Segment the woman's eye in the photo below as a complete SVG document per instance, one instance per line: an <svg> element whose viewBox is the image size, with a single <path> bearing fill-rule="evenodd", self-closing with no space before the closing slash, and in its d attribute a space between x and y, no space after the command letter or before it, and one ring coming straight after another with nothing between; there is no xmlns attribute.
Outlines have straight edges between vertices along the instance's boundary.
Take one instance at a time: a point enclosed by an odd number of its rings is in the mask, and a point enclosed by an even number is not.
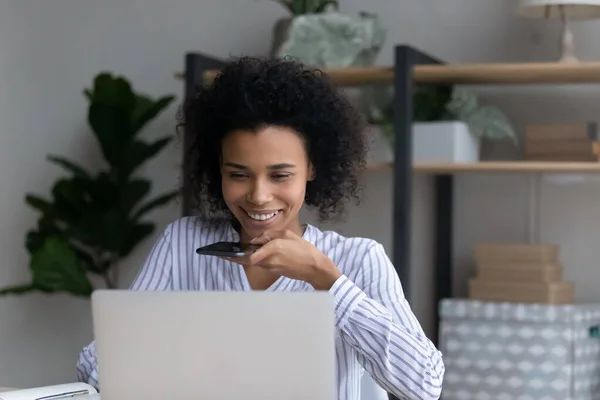
<svg viewBox="0 0 600 400"><path fill-rule="evenodd" d="M243 179L247 176L241 173L231 173L229 174L230 178L235 179Z"/></svg>
<svg viewBox="0 0 600 400"><path fill-rule="evenodd" d="M273 179L279 181L284 180L289 178L289 174L275 174L277 175L273 175Z"/></svg>

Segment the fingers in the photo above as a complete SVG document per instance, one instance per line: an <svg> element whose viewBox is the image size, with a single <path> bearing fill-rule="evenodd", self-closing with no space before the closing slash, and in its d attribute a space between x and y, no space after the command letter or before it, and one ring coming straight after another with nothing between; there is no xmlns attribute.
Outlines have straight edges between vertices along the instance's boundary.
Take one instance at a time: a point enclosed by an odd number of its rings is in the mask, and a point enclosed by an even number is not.
<svg viewBox="0 0 600 400"><path fill-rule="evenodd" d="M280 239L273 239L262 246L253 253L247 257L250 265L261 265L261 263L278 252L280 247Z"/></svg>
<svg viewBox="0 0 600 400"><path fill-rule="evenodd" d="M219 256L221 259L238 264L243 265L255 265L260 266L261 261L264 261L276 253L278 246L279 248L277 241L272 240L259 248L252 253L242 256L237 257Z"/></svg>
<svg viewBox="0 0 600 400"><path fill-rule="evenodd" d="M227 261L242 265L249 265L250 263L248 257L248 256L233 257L219 256L219 258L220 258Z"/></svg>
<svg viewBox="0 0 600 400"><path fill-rule="evenodd" d="M271 240L270 237L266 236L263 234L261 234L261 235L257 237L252 239L250 242L252 244L262 245L266 243Z"/></svg>
<svg viewBox="0 0 600 400"><path fill-rule="evenodd" d="M281 236L279 232L281 231L264 231L262 234L255 238L251 240L250 244L264 244L272 240Z"/></svg>

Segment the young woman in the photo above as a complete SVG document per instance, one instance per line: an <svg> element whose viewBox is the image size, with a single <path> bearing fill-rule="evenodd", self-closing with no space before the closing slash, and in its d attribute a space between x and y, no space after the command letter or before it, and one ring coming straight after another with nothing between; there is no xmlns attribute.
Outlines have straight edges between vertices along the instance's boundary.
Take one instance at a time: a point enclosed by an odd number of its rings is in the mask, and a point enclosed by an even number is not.
<svg viewBox="0 0 600 400"><path fill-rule="evenodd" d="M335 300L337 379L339 399L360 400L360 377L365 369L381 387L403 399L439 399L444 371L441 354L424 334L403 293L400 281L382 246L371 239L346 237L299 222L299 211L304 204L316 208L323 221L342 212L344 200L356 198L358 191L357 173L365 164L361 118L325 75L292 61L241 58L228 65L209 87L203 88L183 107L183 122L195 137L193 182L200 207L198 217L183 218L172 223L158 239L142 269L132 285L133 290L303 291L330 290ZM197 255L194 249L218 241L237 241L263 244L259 250L242 260ZM95 347L93 342L81 351L77 366L79 379L98 387Z"/></svg>

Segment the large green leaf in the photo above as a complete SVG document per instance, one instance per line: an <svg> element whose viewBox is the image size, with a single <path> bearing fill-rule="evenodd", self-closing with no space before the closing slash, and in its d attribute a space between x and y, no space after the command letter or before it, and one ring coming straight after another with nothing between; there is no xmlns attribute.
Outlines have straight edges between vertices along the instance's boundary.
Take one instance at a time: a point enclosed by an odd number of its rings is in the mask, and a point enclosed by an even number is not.
<svg viewBox="0 0 600 400"><path fill-rule="evenodd" d="M44 245L45 240L50 236L59 236L63 235L63 231L57 226L57 221L46 215L42 215L38 220L36 230L31 230L27 233L25 245L29 253L32 254Z"/></svg>
<svg viewBox="0 0 600 400"><path fill-rule="evenodd" d="M92 90L86 88L86 89L83 90L83 93L86 98L89 102L92 102L94 98L94 92L93 94Z"/></svg>
<svg viewBox="0 0 600 400"><path fill-rule="evenodd" d="M74 163L62 157L54 156L48 156L48 160L51 162L61 166L74 174L74 176L85 179L91 179L90 175L81 167Z"/></svg>
<svg viewBox="0 0 600 400"><path fill-rule="evenodd" d="M331 5L332 6L337 9L339 7L338 4L338 0L313 0L313 4L311 6L310 13L322 13L326 11L327 7Z"/></svg>
<svg viewBox="0 0 600 400"><path fill-rule="evenodd" d="M26 203L33 208L36 209L44 214L57 217L55 213L54 205L46 200L39 197L35 195L26 195L25 198Z"/></svg>
<svg viewBox="0 0 600 400"><path fill-rule="evenodd" d="M324 12L328 5L334 5L337 9L338 5L338 0L274 0L289 10L291 14L296 16L306 14L319 13Z"/></svg>
<svg viewBox="0 0 600 400"><path fill-rule="evenodd" d="M132 116L132 120L131 122L133 135L137 133L149 122L153 119L163 110L170 105L175 98L174 96L166 96L161 98L156 101L144 96L137 96L136 101L136 106Z"/></svg>
<svg viewBox="0 0 600 400"><path fill-rule="evenodd" d="M121 188L116 181L112 174L105 172L100 172L95 179L86 189L88 192L94 205L94 209L99 211L108 210L114 207L118 200Z"/></svg>
<svg viewBox="0 0 600 400"><path fill-rule="evenodd" d="M72 178L70 179L59 179L55 184L52 190L55 205L66 212L71 216L71 220L78 218L83 214L90 211L91 203L90 197L86 190L87 185L84 180L77 178Z"/></svg>
<svg viewBox="0 0 600 400"><path fill-rule="evenodd" d="M0 289L0 296L13 295L20 295L39 290L40 289L31 284L25 284L23 285L19 285L11 286L4 288Z"/></svg>
<svg viewBox="0 0 600 400"><path fill-rule="evenodd" d="M447 120L452 118L449 112L447 111L446 106L452 97L452 91L451 87L437 86L424 86L416 90L413 96L414 105L413 118L414 122L423 122Z"/></svg>
<svg viewBox="0 0 600 400"><path fill-rule="evenodd" d="M88 214L81 217L76 224L69 226L67 233L68 235L86 246L93 248L98 248L107 250L111 250L115 248L114 242L119 242L119 238L122 228L122 219L115 215L108 213L104 213Z"/></svg>
<svg viewBox="0 0 600 400"><path fill-rule="evenodd" d="M32 254L40 248L42 247L44 242L48 235L42 232L35 230L29 230L26 235L25 246L28 252Z"/></svg>
<svg viewBox="0 0 600 400"><path fill-rule="evenodd" d="M124 150L131 139L132 133L130 122L130 114L121 108L100 103L94 103L89 106L88 120L101 147L102 152L106 160L110 164L119 164L124 157Z"/></svg>
<svg viewBox="0 0 600 400"><path fill-rule="evenodd" d="M78 222L70 227L69 234L85 245L100 248L113 253L118 253L123 246L134 222L130 218L134 210L137 206L150 191L150 181L140 179L128 182L117 191L112 199L110 204L105 204L107 207L93 211L82 216Z"/></svg>
<svg viewBox="0 0 600 400"><path fill-rule="evenodd" d="M123 159L123 162L119 164L120 177L127 177L145 162L159 153L174 137L164 137L150 144L139 141L132 142L127 150L127 157Z"/></svg>
<svg viewBox="0 0 600 400"><path fill-rule="evenodd" d="M518 142L513 126L504 113L494 106L481 106L470 114L466 116L465 121L468 125L471 132L481 139L503 139L508 138L516 145Z"/></svg>
<svg viewBox="0 0 600 400"><path fill-rule="evenodd" d="M77 243L77 238L72 235L65 234L65 231L57 226L57 222L46 216L42 215L38 220L36 229L29 230L26 235L25 246L30 255L34 254L43 247L47 239L51 237L59 238L67 242L82 264L82 267L86 270L97 274L103 272L97 264L96 266L96 261L86 248Z"/></svg>
<svg viewBox="0 0 600 400"><path fill-rule="evenodd" d="M69 234L89 246L99 248L106 252L123 257L128 254L131 249L153 231L155 225L151 224L139 224L125 217L120 212L112 211L102 216L87 216L81 220L77 226L73 227Z"/></svg>
<svg viewBox="0 0 600 400"><path fill-rule="evenodd" d="M92 102L102 104L121 109L126 114L131 114L135 107L135 95L129 82L124 77L113 77L109 72L105 72L98 74L94 80L93 91L85 93Z"/></svg>
<svg viewBox="0 0 600 400"><path fill-rule="evenodd" d="M92 293L93 288L86 275L76 255L67 242L55 237L50 237L46 241L43 247L36 252L31 259L30 268L33 275L33 285L49 292L67 292L79 296L88 296Z"/></svg>
<svg viewBox="0 0 600 400"><path fill-rule="evenodd" d="M158 197L144 204L134 215L132 219L136 221L155 208L168 204L168 203L179 195L179 191L174 191L169 193L168 193Z"/></svg>
<svg viewBox="0 0 600 400"><path fill-rule="evenodd" d="M81 263L82 268L87 271L92 273L99 274L103 274L105 271L97 263L93 256L86 251L79 248L71 243L70 244L72 249Z"/></svg>
<svg viewBox="0 0 600 400"><path fill-rule="evenodd" d="M447 109L454 118L464 121L479 108L479 101L476 93L470 90L462 88L455 88L446 106Z"/></svg>
<svg viewBox="0 0 600 400"><path fill-rule="evenodd" d="M144 197L150 192L151 184L149 180L136 179L127 183L125 187L122 188L118 201L118 208L125 216L129 216L137 204L141 202Z"/></svg>
<svg viewBox="0 0 600 400"><path fill-rule="evenodd" d="M503 139L508 138L512 140L515 146L518 142L515 131L510 121L502 111L495 106L485 105L481 105L477 95L474 91L462 88L456 88L453 93L451 101L447 105L448 110L455 118L464 122L468 125L471 133L481 139Z"/></svg>
<svg viewBox="0 0 600 400"><path fill-rule="evenodd" d="M75 239L89 247L101 249L105 252L110 252L116 254L119 252L131 231L133 223L128 217L128 212L115 206L113 209L107 210L100 213L84 215L76 224L69 227L68 234Z"/></svg>
<svg viewBox="0 0 600 400"><path fill-rule="evenodd" d="M56 221L61 221L67 223L73 222L76 217L73 213L73 211L70 206L64 207L63 203L50 202L37 196L33 195L26 195L25 198L26 203L33 208L38 210L45 216Z"/></svg>

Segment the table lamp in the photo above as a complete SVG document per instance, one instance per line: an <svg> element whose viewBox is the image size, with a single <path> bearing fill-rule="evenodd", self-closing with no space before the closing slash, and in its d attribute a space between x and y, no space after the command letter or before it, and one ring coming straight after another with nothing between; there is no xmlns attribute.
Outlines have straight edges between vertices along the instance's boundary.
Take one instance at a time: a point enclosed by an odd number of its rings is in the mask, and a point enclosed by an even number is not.
<svg viewBox="0 0 600 400"><path fill-rule="evenodd" d="M573 34L570 28L569 21L574 20L600 18L600 0L520 0L517 12L519 16L530 18L557 19L561 19L563 25L562 44L562 55L559 61L569 63L577 63L579 61L574 52L574 41Z"/></svg>

